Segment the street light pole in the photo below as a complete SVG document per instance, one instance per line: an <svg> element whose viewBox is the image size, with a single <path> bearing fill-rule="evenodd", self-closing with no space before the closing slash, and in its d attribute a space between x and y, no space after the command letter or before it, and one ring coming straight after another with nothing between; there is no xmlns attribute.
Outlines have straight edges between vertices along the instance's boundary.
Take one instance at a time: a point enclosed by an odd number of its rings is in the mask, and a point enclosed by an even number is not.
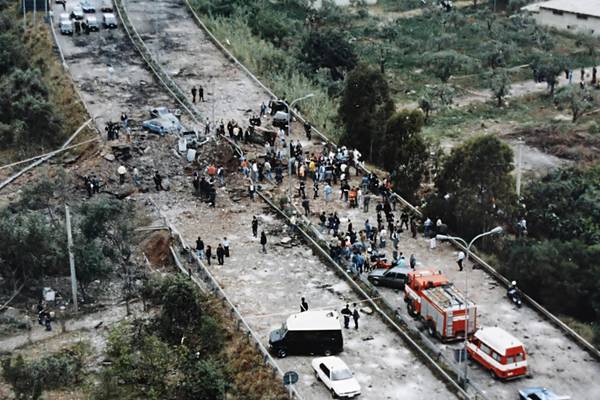
<svg viewBox="0 0 600 400"><path fill-rule="evenodd" d="M465 387L468 380L467 344L468 344L468 328L469 322L468 307L469 269L465 266L465 324L464 347L465 354L464 357L464 367L463 380ZM436 235L436 240L455 240L461 242L466 248L465 262L468 262L471 246L479 239L485 236L502 233L503 228L499 226L491 230L480 234L474 237L468 244L464 239L455 236L441 235Z"/></svg>
<svg viewBox="0 0 600 400"><path fill-rule="evenodd" d="M310 93L294 100L289 104L284 101L284 104L288 107L287 113L287 117L288 135L291 141L292 132L291 117L291 111L294 104L300 101L313 97L315 95L312 93ZM292 156L289 144L288 145L288 200L291 207L292 201L292 164L291 162Z"/></svg>

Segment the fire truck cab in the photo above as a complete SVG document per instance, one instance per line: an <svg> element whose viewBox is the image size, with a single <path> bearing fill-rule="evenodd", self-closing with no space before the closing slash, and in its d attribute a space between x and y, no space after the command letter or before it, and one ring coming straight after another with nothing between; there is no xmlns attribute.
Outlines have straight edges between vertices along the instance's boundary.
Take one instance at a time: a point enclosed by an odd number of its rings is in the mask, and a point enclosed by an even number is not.
<svg viewBox="0 0 600 400"><path fill-rule="evenodd" d="M518 378L527 374L527 355L523 343L501 328L495 327L486 327L478 329L472 337L467 345L467 351L470 357L475 360L488 370L492 377L506 380Z"/></svg>
<svg viewBox="0 0 600 400"><path fill-rule="evenodd" d="M408 312L412 317L423 320L430 335L439 338L443 341L450 341L459 339L476 332L476 307L474 303L466 301L465 296L453 286L443 274L429 271L415 271L409 273L407 283L405 287L405 300Z"/></svg>

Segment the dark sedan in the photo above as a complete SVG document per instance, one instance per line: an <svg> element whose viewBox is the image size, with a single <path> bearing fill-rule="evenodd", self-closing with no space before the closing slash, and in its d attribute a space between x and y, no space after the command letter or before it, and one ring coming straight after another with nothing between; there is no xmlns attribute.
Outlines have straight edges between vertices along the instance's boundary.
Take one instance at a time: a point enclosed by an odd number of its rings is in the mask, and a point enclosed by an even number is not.
<svg viewBox="0 0 600 400"><path fill-rule="evenodd" d="M375 269L368 275L368 279L373 285L378 286L384 286L399 289L403 289L407 279L410 268L406 267L395 267L387 269Z"/></svg>

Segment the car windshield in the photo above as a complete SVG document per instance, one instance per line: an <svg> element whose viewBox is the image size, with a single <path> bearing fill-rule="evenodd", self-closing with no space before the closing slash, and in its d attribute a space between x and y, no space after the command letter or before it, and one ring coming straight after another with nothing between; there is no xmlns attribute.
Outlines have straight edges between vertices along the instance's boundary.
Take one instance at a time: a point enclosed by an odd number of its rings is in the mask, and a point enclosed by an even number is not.
<svg viewBox="0 0 600 400"><path fill-rule="evenodd" d="M349 379L353 376L352 375L351 371L348 369L341 369L337 370L333 370L332 373L332 380L336 381Z"/></svg>

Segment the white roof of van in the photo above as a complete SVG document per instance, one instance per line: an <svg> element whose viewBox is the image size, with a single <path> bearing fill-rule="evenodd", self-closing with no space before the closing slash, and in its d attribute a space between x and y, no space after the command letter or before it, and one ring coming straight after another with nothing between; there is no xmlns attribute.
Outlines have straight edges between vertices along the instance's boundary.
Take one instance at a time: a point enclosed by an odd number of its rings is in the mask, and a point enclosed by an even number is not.
<svg viewBox="0 0 600 400"><path fill-rule="evenodd" d="M522 346L524 347L522 342L501 328L495 327L482 327L475 332L474 336L490 347L502 354L507 349Z"/></svg>
<svg viewBox="0 0 600 400"><path fill-rule="evenodd" d="M340 330L341 326L338 313L332 310L319 310L315 311L306 311L291 315L286 322L287 329L290 330L302 331L309 330Z"/></svg>

